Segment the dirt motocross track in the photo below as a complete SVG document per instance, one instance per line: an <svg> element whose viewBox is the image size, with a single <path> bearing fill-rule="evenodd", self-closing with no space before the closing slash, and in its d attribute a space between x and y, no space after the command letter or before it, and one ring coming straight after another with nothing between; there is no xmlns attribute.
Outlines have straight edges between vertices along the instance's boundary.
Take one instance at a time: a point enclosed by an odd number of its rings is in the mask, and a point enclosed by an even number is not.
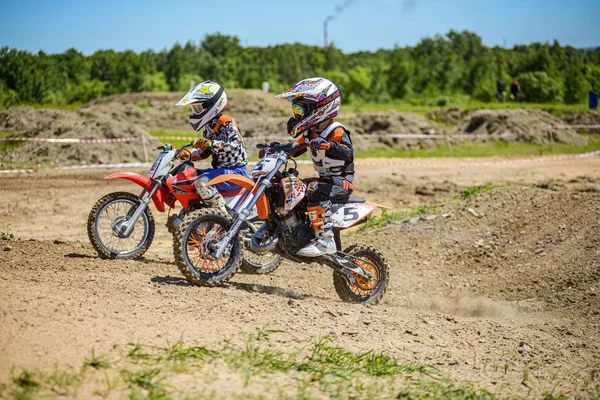
<svg viewBox="0 0 600 400"><path fill-rule="evenodd" d="M391 272L390 287L381 305L367 307L342 303L333 290L331 271L325 266L284 263L275 273L265 276L235 275L228 287L204 288L188 285L172 262L171 239L164 225L167 216L152 210L158 224L155 241L144 259L135 261L100 260L87 241L84 224L93 202L108 192L125 190L137 193L139 188L128 182L100 180L105 172L68 172L0 177L0 230L12 232L18 239L0 241L0 384L7 383L22 370L78 369L92 348L113 360L121 357L128 342L161 346L183 338L186 344L215 348L225 343L242 344L249 333L265 328L284 331L271 337L271 347L287 350L315 337L332 336L338 344L352 351L380 350L400 361L432 365L457 382L471 382L501 396L540 397L545 393L564 393L589 398L599 394L600 326L600 156L568 161L458 169L443 168L449 160L427 160L440 168L358 166L356 195L398 208L443 200L437 213L449 213L448 217L410 224L397 223L343 236L344 244L359 243L377 246L387 259ZM277 398L277 383L256 380L247 387L226 365L210 364L218 379L185 381L174 378L173 396L179 398L191 393L213 393L217 399L247 393ZM472 185L500 184L512 183L464 200L455 196ZM102 383L90 382L78 391L80 398L91 397ZM126 393L116 389L108 397L125 397ZM301 168L301 177L311 174L310 167Z"/></svg>

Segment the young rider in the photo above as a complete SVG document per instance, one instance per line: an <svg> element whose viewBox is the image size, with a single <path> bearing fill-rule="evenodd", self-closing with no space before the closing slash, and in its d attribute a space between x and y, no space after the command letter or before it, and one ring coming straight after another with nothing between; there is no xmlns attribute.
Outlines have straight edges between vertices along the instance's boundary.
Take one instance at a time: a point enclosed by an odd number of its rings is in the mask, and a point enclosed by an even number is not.
<svg viewBox="0 0 600 400"><path fill-rule="evenodd" d="M207 182L213 178L222 174L236 174L247 176L247 155L241 135L234 118L222 113L227 105L227 97L223 87L211 81L206 81L194 86L175 106L190 106L193 113L189 118L190 123L195 131L203 130L203 136L195 141L194 146L198 149L193 151L186 149L181 152L179 159L195 161L212 156L212 169L201 170L198 178L195 182L196 189L201 199L211 207L224 209L225 202L219 191L235 189L239 186L226 182L220 183L215 186L206 186Z"/></svg>
<svg viewBox="0 0 600 400"><path fill-rule="evenodd" d="M309 152L315 169L320 177L309 180L307 189L308 205L307 211L315 233L315 239L296 254L304 256L314 257L337 252L332 228L331 213L332 202L347 200L353 191L354 169L354 156L350 133L345 126L332 119L339 114L341 102L339 89L331 81L318 77L301 80L287 91L276 97L289 99L292 103L293 117L288 120L288 133L299 143L309 143Z"/></svg>

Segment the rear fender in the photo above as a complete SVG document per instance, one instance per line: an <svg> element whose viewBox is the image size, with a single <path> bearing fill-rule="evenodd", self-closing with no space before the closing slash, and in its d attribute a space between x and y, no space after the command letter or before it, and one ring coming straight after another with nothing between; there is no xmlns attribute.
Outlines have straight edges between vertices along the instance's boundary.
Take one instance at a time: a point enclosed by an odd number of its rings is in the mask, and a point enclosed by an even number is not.
<svg viewBox="0 0 600 400"><path fill-rule="evenodd" d="M128 180L135 183L143 188L147 188L151 184L151 180L147 176L136 173L128 172L117 172L104 177L105 180L110 179L116 179L118 178ZM165 203L170 196L165 189L161 187L155 193L152 198L155 206L159 212L165 212Z"/></svg>
<svg viewBox="0 0 600 400"><path fill-rule="evenodd" d="M250 191L255 186L255 182L248 178L241 175L235 174L223 174L209 181L206 185L211 186L224 182L229 182L236 185L240 186ZM269 208L267 199L265 194L263 193L257 201L256 206L258 213L259 218L265 220L268 218L269 212Z"/></svg>
<svg viewBox="0 0 600 400"><path fill-rule="evenodd" d="M344 229L349 228L361 222L371 214L378 208L389 209L391 208L374 203L368 202L362 203L334 204L334 207L340 207L332 210L332 224L334 228Z"/></svg>

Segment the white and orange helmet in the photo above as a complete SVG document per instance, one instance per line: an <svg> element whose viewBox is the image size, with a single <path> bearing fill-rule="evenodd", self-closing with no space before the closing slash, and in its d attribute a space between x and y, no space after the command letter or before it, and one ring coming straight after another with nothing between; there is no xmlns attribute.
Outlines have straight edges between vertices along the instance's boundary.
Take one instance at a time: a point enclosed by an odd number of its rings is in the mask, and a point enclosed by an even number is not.
<svg viewBox="0 0 600 400"><path fill-rule="evenodd" d="M188 119L195 131L199 131L211 120L220 114L227 107L227 97L223 87L216 83L208 80L193 87L180 101L176 103L176 106L190 106L193 113Z"/></svg>
<svg viewBox="0 0 600 400"><path fill-rule="evenodd" d="M291 101L294 115L291 126L288 126L288 132L294 139L308 129L320 123L333 118L339 114L341 103L340 91L334 83L327 79L319 77L303 79L285 92L276 96L278 98L285 98Z"/></svg>

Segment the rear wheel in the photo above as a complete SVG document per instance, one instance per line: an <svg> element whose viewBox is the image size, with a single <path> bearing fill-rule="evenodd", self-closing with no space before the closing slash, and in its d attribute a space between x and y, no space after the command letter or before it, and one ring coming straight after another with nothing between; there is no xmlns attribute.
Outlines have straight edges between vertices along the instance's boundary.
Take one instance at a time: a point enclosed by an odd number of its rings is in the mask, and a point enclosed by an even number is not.
<svg viewBox="0 0 600 400"><path fill-rule="evenodd" d="M249 247L250 239L255 232L265 221L256 221L253 223L255 230L248 228L242 232L244 248L244 255L240 269L243 273L250 274L268 274L276 270L279 266L281 262L281 256L272 252L261 254L254 253Z"/></svg>
<svg viewBox="0 0 600 400"><path fill-rule="evenodd" d="M150 246L154 238L155 224L150 209L146 209L137 220L131 233L125 237L118 234L120 226L127 222L140 205L141 201L139 197L129 192L114 192L103 197L96 202L89 214L87 224L88 237L92 245L98 253L99 257L105 259L131 259L141 257Z"/></svg>
<svg viewBox="0 0 600 400"><path fill-rule="evenodd" d="M220 259L215 258L212 254L212 246L224 238L231 226L233 220L226 214L218 210L206 208L194 211L187 215L177 229L177 240L174 240L174 255L176 263L180 271L188 281L196 285L205 286L214 286L225 283L234 275L240 264L242 253L242 249L239 237L233 238Z"/></svg>
<svg viewBox="0 0 600 400"><path fill-rule="evenodd" d="M357 258L354 263L374 275L374 279L370 280L352 272L352 278L346 277L344 273L339 271L335 270L333 274L334 287L338 295L344 302L364 304L375 304L379 302L385 293L389 280L389 274L388 267L383 256L379 251L372 247L364 246L352 246L343 251Z"/></svg>

